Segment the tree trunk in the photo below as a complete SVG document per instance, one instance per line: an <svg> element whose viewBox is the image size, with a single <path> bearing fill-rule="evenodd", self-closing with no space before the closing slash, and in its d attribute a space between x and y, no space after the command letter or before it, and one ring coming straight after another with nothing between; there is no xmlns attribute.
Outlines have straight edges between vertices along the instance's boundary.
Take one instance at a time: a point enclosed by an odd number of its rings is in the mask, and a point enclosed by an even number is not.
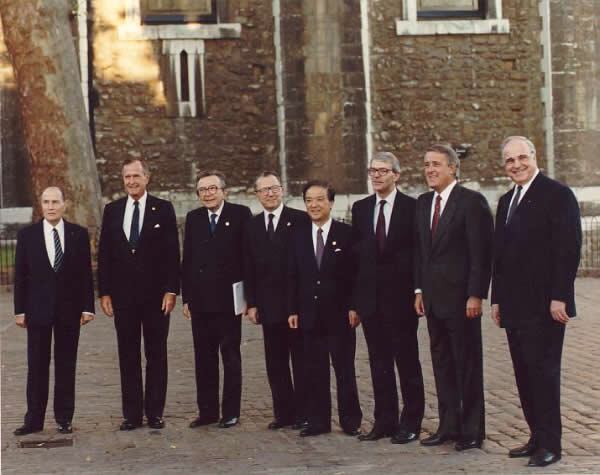
<svg viewBox="0 0 600 475"><path fill-rule="evenodd" d="M99 226L101 213L101 196L98 176L81 86L77 57L69 21L69 15L73 2L66 0L0 0L0 11L5 41L14 70L18 89L26 145L28 149L35 206L34 213L39 215L39 195L46 186L59 186L64 192L67 203L67 218L85 226Z"/></svg>

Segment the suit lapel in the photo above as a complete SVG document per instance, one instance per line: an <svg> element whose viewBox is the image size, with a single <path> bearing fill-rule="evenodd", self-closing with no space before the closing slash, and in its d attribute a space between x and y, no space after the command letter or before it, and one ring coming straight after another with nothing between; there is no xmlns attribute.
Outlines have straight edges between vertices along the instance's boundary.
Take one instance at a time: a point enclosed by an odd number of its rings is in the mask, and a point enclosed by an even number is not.
<svg viewBox="0 0 600 475"><path fill-rule="evenodd" d="M324 244L324 250L320 268L321 271L326 268L330 261L333 253L334 252L333 248L337 246L337 235L338 223L333 219L331 225L326 241ZM316 255L315 257L315 263L316 261Z"/></svg>
<svg viewBox="0 0 600 475"><path fill-rule="evenodd" d="M457 206L457 202L460 198L460 191L458 183L452 191L441 215L437 226L435 234L432 239L432 250L439 244L446 233L450 222L451 222Z"/></svg>
<svg viewBox="0 0 600 475"><path fill-rule="evenodd" d="M149 231L154 224L157 208L156 203L154 199L151 195L147 195L147 197L144 212L142 228L140 234L138 241L138 246L140 245L144 238L149 232Z"/></svg>
<svg viewBox="0 0 600 475"><path fill-rule="evenodd" d="M215 229L214 236L221 235L230 224L229 222L231 219L230 207L228 203L224 202L222 211L217 221L217 224Z"/></svg>
<svg viewBox="0 0 600 475"><path fill-rule="evenodd" d="M400 191L397 190L396 196L393 205L387 236L386 241L386 248L388 242L395 238L395 232L398 227L398 223L401 218L400 202L401 202L399 195Z"/></svg>
<svg viewBox="0 0 600 475"><path fill-rule="evenodd" d="M538 174L531 184L527 191L522 198L508 224L508 228L514 223L519 221L519 218L527 214L533 207L538 195L540 188L540 183L544 180L540 172ZM509 195L507 210L509 209L511 200L514 193L514 186ZM505 213L503 223L506 223L506 215Z"/></svg>
<svg viewBox="0 0 600 475"><path fill-rule="evenodd" d="M375 237L375 229L374 225L375 215L375 209L377 202L377 198L374 193L366 202L367 208L365 213L363 214L363 218L365 221L363 225L366 230L368 236Z"/></svg>
<svg viewBox="0 0 600 475"><path fill-rule="evenodd" d="M425 242L426 250L430 253L432 245L431 232L431 225L430 221L431 215L431 207L434 194L433 192L428 192L424 199L424 205L421 210L421 212L419 217L420 221L420 227L423 232L423 238Z"/></svg>

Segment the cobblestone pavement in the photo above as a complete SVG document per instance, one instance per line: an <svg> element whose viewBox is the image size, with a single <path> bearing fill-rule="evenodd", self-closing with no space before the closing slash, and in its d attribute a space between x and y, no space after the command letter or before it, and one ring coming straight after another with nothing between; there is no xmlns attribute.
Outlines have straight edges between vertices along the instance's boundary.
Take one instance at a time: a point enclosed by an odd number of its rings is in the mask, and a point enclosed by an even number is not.
<svg viewBox="0 0 600 475"><path fill-rule="evenodd" d="M506 455L508 448L525 442L528 436L519 405L505 335L490 322L489 315L484 315L484 342L487 436L483 449L457 453L450 443L434 448L426 448L417 443L400 446L390 444L388 439L367 443L345 436L336 424L331 434L301 440L293 430L267 431L266 426L272 417L270 396L265 373L261 330L249 323L244 322L242 347L244 380L241 425L227 430L209 427L192 430L186 425L196 415L192 336L189 322L183 320L180 303L171 318L169 387L165 414L166 428L160 431L143 428L130 432L117 431L121 419L119 375L114 327L111 320L101 315L82 330L79 350L76 410L73 436L62 436L55 431L51 402L48 411L45 431L17 439L11 433L21 423L25 410L26 332L14 325L12 313L12 293L0 288L0 325L2 349L1 436L2 474L73 473L201 473L334 474L357 473L383 474L392 473L600 473L600 314L600 279L577 279L579 317L570 323L566 335L563 363L563 393L564 454L561 462L545 469L526 469L524 459L509 459ZM423 430L425 436L436 428L436 401L425 320L421 321L419 332L426 391L426 411ZM363 430L369 430L372 422L373 400L364 338L360 330L357 358L357 375L364 415ZM66 439L72 447L40 448L19 448L18 441L40 441Z"/></svg>

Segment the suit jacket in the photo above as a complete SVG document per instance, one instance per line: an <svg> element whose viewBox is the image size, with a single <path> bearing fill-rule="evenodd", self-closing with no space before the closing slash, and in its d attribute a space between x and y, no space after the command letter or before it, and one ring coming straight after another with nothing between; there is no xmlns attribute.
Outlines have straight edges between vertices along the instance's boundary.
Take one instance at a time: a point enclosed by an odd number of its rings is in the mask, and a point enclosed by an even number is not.
<svg viewBox="0 0 600 475"><path fill-rule="evenodd" d="M342 329L349 326L348 313L352 307L351 299L355 269L352 230L349 225L333 220L328 234L320 269L317 266L312 237L312 222L305 223L294 233L289 251L288 274L288 315L299 314L299 327L303 329L323 329L331 330Z"/></svg>
<svg viewBox="0 0 600 475"><path fill-rule="evenodd" d="M249 307L258 307L260 322L266 324L282 322L286 323L288 318L287 307L287 279L288 249L292 234L300 226L309 222L308 216L305 212L284 206L272 241L268 239L263 212L253 217L249 222L245 238L246 248L244 253L245 269L244 282L247 302Z"/></svg>
<svg viewBox="0 0 600 475"><path fill-rule="evenodd" d="M494 264L492 294L492 304L500 304L501 324L505 327L518 327L551 319L549 310L551 299L566 302L567 313L571 318L576 315L574 295L574 282L579 263L582 238L581 223L578 203L572 191L560 183L539 173L535 178L516 210L509 224L505 224L514 188L500 198L497 211L494 245Z"/></svg>
<svg viewBox="0 0 600 475"><path fill-rule="evenodd" d="M466 310L465 303L470 296L486 299L488 293L491 271L493 227L493 218L488 204L483 195L457 184L451 192L432 240L430 228L431 208L434 192L428 192L418 197L416 208L417 250L415 272L415 286L422 289L426 315L432 314L439 318L464 318Z"/></svg>
<svg viewBox="0 0 600 475"><path fill-rule="evenodd" d="M148 194L144 212L143 224L139 239L135 248L131 247L123 230L123 222L127 197L109 203L104 210L99 246L98 263L98 279L100 296L109 295L115 307L125 308L142 303L160 304L165 293L179 293L179 264L180 256L178 234L175 212L171 203Z"/></svg>
<svg viewBox="0 0 600 475"><path fill-rule="evenodd" d="M376 303L385 316L405 320L415 318L414 301L414 229L416 200L398 191L394 202L389 225L384 252L379 256L374 228L374 215L377 196L373 195L356 202L352 208L352 226L356 243L357 265L357 275L354 294L354 304L362 320L368 320L376 313Z"/></svg>
<svg viewBox="0 0 600 475"><path fill-rule="evenodd" d="M188 304L191 310L196 313L218 312L234 314L232 284L243 280L243 243L244 230L251 215L250 209L246 206L225 202L213 236L210 232L208 212L207 208L202 207L189 212L186 218L182 270L182 290L183 302Z"/></svg>
<svg viewBox="0 0 600 475"><path fill-rule="evenodd" d="M22 229L18 234L15 261L14 306L15 315L24 313L27 325L49 326L60 319L61 323L79 326L81 312L95 313L89 237L86 228L64 221L64 259L59 271L55 272L49 260L44 239L43 222L41 221Z"/></svg>

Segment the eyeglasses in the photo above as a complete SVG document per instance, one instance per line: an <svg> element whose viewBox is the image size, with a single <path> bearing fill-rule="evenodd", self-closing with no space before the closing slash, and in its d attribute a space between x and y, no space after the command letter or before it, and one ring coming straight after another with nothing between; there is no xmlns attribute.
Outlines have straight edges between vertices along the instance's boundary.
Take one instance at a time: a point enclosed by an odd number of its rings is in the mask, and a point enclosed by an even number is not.
<svg viewBox="0 0 600 475"><path fill-rule="evenodd" d="M197 189L198 194L201 195L210 194L214 194L219 190L223 188L213 185L212 185L208 187L201 187Z"/></svg>
<svg viewBox="0 0 600 475"><path fill-rule="evenodd" d="M267 195L270 192L274 194L278 193L282 191L282 186L278 185L273 185L275 186L270 186L261 188L256 190L256 193L263 195Z"/></svg>
<svg viewBox="0 0 600 475"><path fill-rule="evenodd" d="M369 176L385 176L389 174L391 172L393 172L393 170L389 168L368 168L367 171Z"/></svg>

